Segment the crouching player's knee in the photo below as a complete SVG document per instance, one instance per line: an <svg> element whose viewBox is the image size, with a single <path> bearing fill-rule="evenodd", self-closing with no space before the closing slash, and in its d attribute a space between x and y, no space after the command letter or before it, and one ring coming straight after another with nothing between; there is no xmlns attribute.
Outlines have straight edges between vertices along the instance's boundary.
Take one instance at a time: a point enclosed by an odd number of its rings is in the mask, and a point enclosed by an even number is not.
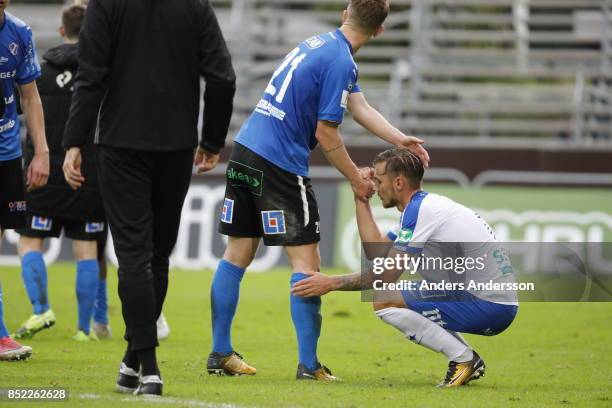
<svg viewBox="0 0 612 408"><path fill-rule="evenodd" d="M389 308L407 308L406 304L404 302L398 301L375 301L372 306L373 306L374 313L375 312Z"/></svg>

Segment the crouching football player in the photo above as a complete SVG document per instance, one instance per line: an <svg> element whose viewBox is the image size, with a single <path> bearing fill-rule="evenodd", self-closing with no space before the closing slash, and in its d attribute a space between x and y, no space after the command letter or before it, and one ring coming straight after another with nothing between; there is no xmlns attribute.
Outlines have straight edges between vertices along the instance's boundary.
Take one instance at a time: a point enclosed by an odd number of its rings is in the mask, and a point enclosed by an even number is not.
<svg viewBox="0 0 612 408"><path fill-rule="evenodd" d="M391 249L382 256L393 259L408 253L414 260L431 257L445 245L464 256L482 254L483 247L497 256L481 256L482 269L478 269L478 282L512 283L513 279L511 266L503 250L490 227L473 211L445 197L423 191L421 185L424 169L419 158L406 149L392 149L379 154L374 161L375 168L362 171L373 178L380 198L385 209L395 207L402 213L399 227L385 235L377 228L368 201L356 198L356 212L360 237L363 243L388 243ZM462 278L464 287L455 286L450 290L422 290L421 282L413 281L415 285L406 290L375 292L373 306L376 314L385 322L401 331L410 340L434 351L442 353L449 359L447 375L438 386L451 387L463 385L484 375L486 363L459 333L469 333L489 336L498 334L507 329L514 319L518 308L515 291L470 291L465 278L455 270L448 275L456 274L457 285ZM304 297L320 296L334 290L343 291L372 289L375 281L374 275L358 273L340 276L327 276L317 272L310 272L311 277L295 284L292 294ZM398 266L382 275L384 283L396 283L403 272Z"/></svg>

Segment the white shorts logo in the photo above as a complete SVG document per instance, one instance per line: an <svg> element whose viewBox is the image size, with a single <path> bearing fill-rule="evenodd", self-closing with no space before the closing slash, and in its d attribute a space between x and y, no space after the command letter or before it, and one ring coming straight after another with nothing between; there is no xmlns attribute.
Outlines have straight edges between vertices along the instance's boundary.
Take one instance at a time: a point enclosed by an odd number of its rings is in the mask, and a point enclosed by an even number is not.
<svg viewBox="0 0 612 408"><path fill-rule="evenodd" d="M31 226L32 230L43 231L51 231L52 227L53 220L45 217L34 216L32 219L32 223Z"/></svg>
<svg viewBox="0 0 612 408"><path fill-rule="evenodd" d="M86 233L96 233L103 232L104 230L104 224L103 222L99 222L97 223L86 223L85 228Z"/></svg>

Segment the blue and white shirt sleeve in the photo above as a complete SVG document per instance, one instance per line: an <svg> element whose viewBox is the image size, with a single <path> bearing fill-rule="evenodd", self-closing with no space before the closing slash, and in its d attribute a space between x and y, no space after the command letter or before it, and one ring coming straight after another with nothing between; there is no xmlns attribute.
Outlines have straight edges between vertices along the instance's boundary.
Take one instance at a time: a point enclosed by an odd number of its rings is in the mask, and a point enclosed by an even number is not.
<svg viewBox="0 0 612 408"><path fill-rule="evenodd" d="M323 72L321 76L321 89L319 103L319 107L317 119L322 120L329 121L341 124L348 104L348 98L350 94L358 89L357 80L358 75L356 67L351 61L336 63L332 62Z"/></svg>
<svg viewBox="0 0 612 408"><path fill-rule="evenodd" d="M37 56L35 44L33 37L31 28L27 26L20 31L19 36L22 42L21 47L21 60L17 68L15 79L16 83L20 85L24 85L32 82L41 76L41 67Z"/></svg>
<svg viewBox="0 0 612 408"><path fill-rule="evenodd" d="M396 235L393 247L398 251L416 254L420 254L425 246L437 229L439 225L439 217L437 217L432 207L424 200L428 193L420 192L412 200L403 212L400 223L400 228Z"/></svg>
<svg viewBox="0 0 612 408"><path fill-rule="evenodd" d="M395 242L396 241L399 234L400 229L401 231L401 225L399 224L395 224L387 233L387 237L391 242Z"/></svg>

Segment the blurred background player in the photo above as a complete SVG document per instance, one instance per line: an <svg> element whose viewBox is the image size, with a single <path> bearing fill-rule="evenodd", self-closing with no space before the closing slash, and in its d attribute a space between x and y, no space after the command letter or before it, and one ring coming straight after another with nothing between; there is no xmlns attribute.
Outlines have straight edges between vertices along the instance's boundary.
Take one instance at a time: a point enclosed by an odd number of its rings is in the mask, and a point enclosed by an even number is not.
<svg viewBox="0 0 612 408"><path fill-rule="evenodd" d="M484 256L484 267L473 272L451 271L450 277L441 270L418 271L431 282L460 278L482 282L492 281L498 283L513 282L513 274L509 263L498 262L496 253L501 247L490 226L472 210L445 197L422 191L423 166L418 157L405 149L392 149L379 154L374 161L375 169L368 175L375 180L378 194L385 208L396 208L402 213L399 225L386 235L382 234L375 221L368 201L355 196L357 220L361 241L365 244L386 243L393 246L386 258L395 258L398 253L429 257L445 253L444 243L448 243L455 258L457 245L461 245L461 257L473 257ZM515 291L475 291L467 290L429 291L425 290L383 291L375 294L373 306L376 313L382 320L401 331L410 340L434 351L443 353L449 361L447 374L439 387L453 387L463 385L484 375L485 363L459 333L467 333L490 336L496 335L507 329L515 318L518 308ZM330 277L319 273L296 284L292 292L307 299L313 296L320 296L333 290L344 291L372 289L372 283L361 271L354 274ZM404 270L390 270L375 278L390 282L396 282Z"/></svg>
<svg viewBox="0 0 612 408"><path fill-rule="evenodd" d="M211 291L211 301L213 328L213 348L208 360L208 370L210 374L253 375L257 371L245 362L232 346L230 332L238 301L241 278L254 258L262 236L266 246L284 246L289 257L293 271L291 285L307 277L300 271L319 270L320 262L318 243L320 239L318 206L308 177L310 152L319 144L330 162L350 181L355 194L365 199L375 192L373 183L363 178L348 154L338 129L347 106L357 122L381 139L398 146L410 146L428 162L427 152L421 147L422 141L405 135L393 126L378 112L368 104L357 82L358 74L353 55L370 40L383 32L383 24L389 12L388 0L352 0L343 15L343 26L334 31L307 39L290 52L274 73L258 105L237 136L226 174L227 186L219 232L229 236L228 246L214 276ZM314 297L306 299L291 295L291 313L298 341L299 361L296 379L336 380L328 369L320 364L317 355L317 345L321 327L320 298Z"/></svg>
<svg viewBox="0 0 612 408"><path fill-rule="evenodd" d="M73 191L63 177L62 166L65 154L61 141L68 116L78 64L77 58L79 34L85 13L85 6L73 5L64 8L59 33L65 43L46 52L43 57L42 75L37 81L45 114L45 128L49 146L51 170L49 180L45 187L26 194L27 220L25 228L17 230L20 235L18 248L22 263L22 275L26 291L33 306L33 314L16 332L13 337L19 339L31 338L39 331L52 326L56 320L55 313L51 310L47 287L47 273L42 251L45 238L58 238L63 230L67 238L73 239L73 253L77 263L76 293L78 304L78 319L76 340L85 341L109 336L107 306L106 279L99 280L100 269L98 257L98 241L102 257L107 234L104 211L97 181L93 139L83 150L83 170L89 182L80 190ZM33 144L28 141L25 151L25 163L29 163L33 157ZM94 332L89 323L95 317Z"/></svg>
<svg viewBox="0 0 612 408"><path fill-rule="evenodd" d="M78 189L88 182L81 171L82 149L87 144L92 129L98 127L96 134L99 179L106 212L119 264L118 283L128 346L120 366L115 390L145 395L163 395L163 384L155 350L158 345L156 322L160 316L168 289L169 257L177 240L183 204L190 184L194 161L200 173L211 170L218 164L220 150L224 146L231 118L235 88L235 75L227 47L211 4L203 1L166 2L142 0L90 1L81 34L78 71L69 119L62 143L67 150L64 166L65 177L73 188ZM203 76L206 82L202 138L198 146L198 118L201 94L200 81Z"/></svg>
<svg viewBox="0 0 612 408"><path fill-rule="evenodd" d="M26 208L23 173L21 160L22 152L19 133L20 125L16 104L15 89L16 84L21 96L21 103L26 115L26 123L34 148L34 156L27 170L26 184L29 192L45 185L49 174L49 152L45 137L43 111L35 80L41 75L31 30L24 22L4 10L11 1L3 0L0 4L0 68L4 111L0 121L0 241L4 230L22 228L25 224L25 216ZM27 358L32 352L30 347L22 346L10 338L3 319L2 290L0 286L0 360L7 360Z"/></svg>
<svg viewBox="0 0 612 408"><path fill-rule="evenodd" d="M8 331L4 322L2 291L2 286L0 282L0 361L24 360L30 357L32 353L31 347L27 346L23 346L11 339L8 334ZM4 116L6 106L4 96L0 100L0 119ZM0 95L4 95L4 90L3 81L0 81ZM0 234L0 246L2 242Z"/></svg>

